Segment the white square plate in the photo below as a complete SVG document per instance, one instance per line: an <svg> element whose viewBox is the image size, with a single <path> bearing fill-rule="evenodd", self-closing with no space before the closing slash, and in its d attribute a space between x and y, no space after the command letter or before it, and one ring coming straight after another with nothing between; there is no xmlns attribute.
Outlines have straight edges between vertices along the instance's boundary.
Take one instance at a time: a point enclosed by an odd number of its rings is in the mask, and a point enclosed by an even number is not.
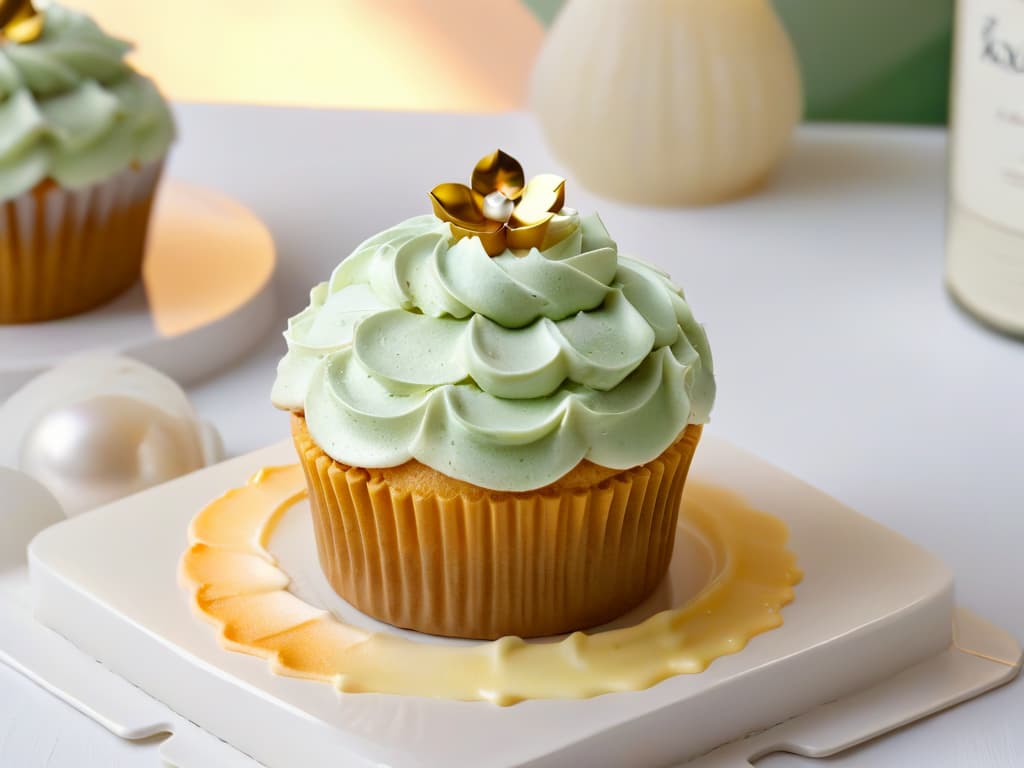
<svg viewBox="0 0 1024 768"><path fill-rule="evenodd" d="M780 628L754 638L742 652L718 659L702 674L676 676L641 692L609 694L586 700L527 701L511 707L375 694L340 694L325 684L274 676L263 660L225 651L218 645L213 628L194 617L176 577L189 521L202 506L231 487L243 484L259 467L294 462L291 445L284 442L194 474L45 530L31 543L30 560L36 617L83 651L187 719L272 768L360 765L426 766L533 765L667 765L704 755L700 763L738 765L779 748L814 756L833 752L1004 682L1019 670L1020 649L1008 637L978 619L957 613L961 636L954 644L953 584L946 566L910 542L790 476L722 441L706 436L698 450L691 478L726 487L787 523L804 578ZM61 674L53 669L35 672L40 678Z"/></svg>

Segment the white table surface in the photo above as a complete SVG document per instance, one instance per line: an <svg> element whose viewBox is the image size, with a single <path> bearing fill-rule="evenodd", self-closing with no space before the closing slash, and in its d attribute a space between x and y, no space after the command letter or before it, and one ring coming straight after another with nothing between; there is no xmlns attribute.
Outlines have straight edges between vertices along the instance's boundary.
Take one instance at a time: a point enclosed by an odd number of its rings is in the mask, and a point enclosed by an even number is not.
<svg viewBox="0 0 1024 768"><path fill-rule="evenodd" d="M956 573L959 601L1024 639L1024 473L1021 462L1024 427L1024 345L982 329L954 307L942 288L945 136L930 129L831 126L802 128L779 179L754 197L714 209L641 209L597 199L569 180L566 202L584 211L597 209L623 250L657 263L683 285L699 319L706 324L715 354L719 393L710 430L748 448L936 552ZM182 137L173 154L171 174L221 188L250 206L268 223L279 247L281 320L304 306L306 294L359 240L404 217L429 211L427 192L438 181L464 181L478 157L498 145L521 159L528 174L556 169L530 116L334 112L183 104L178 109ZM1024 683L1018 682L826 762L838 766L1024 766ZM126 744L0 664L0 768L158 766L154 743ZM266 445L286 434L287 422L267 401L283 340L275 333L243 361L190 391L199 412L219 427L232 454ZM822 762L774 754L758 766L814 766Z"/></svg>

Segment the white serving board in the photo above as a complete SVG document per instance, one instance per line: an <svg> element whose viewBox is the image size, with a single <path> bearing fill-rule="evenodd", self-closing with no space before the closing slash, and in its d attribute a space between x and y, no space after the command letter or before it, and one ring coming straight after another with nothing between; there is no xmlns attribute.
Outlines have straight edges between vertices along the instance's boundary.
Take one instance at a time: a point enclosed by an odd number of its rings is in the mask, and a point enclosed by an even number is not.
<svg viewBox="0 0 1024 768"><path fill-rule="evenodd" d="M61 639L22 616L22 629L0 637L0 655L129 739L174 730L168 759L188 768L207 764L201 731L183 724L183 717L271 767L354 765L669 765L698 757L694 765L737 766L778 749L814 756L827 755L1005 682L1019 671L1020 647L1004 633L967 613L953 611L951 576L943 565L913 544L767 464L724 443L707 437L699 448L693 478L726 486L788 523L804 577L782 627L755 638L743 652L716 660L704 674L674 677L646 691L608 695L581 701L528 701L512 707L368 694L340 695L327 685L272 676L263 660L223 651L209 626L193 618L175 576L189 520L203 503L247 479L260 466L292 462L292 449L286 442L222 464L46 530L31 544L30 555L36 615L85 652L75 656ZM147 708L139 711L109 692L98 707L79 674L99 674L92 658L149 693ZM40 645L17 640L27 633L54 646L51 653L36 652ZM57 646L68 650L59 664Z"/></svg>
<svg viewBox="0 0 1024 768"><path fill-rule="evenodd" d="M90 351L115 352L133 357L158 368L184 385L196 381L234 362L265 335L276 318L273 279L276 260L274 244L268 229L253 213L229 197L211 189L169 178L162 184L155 201L146 248L142 279L124 294L89 312L48 322L0 326L0 400L30 379L69 356Z"/></svg>

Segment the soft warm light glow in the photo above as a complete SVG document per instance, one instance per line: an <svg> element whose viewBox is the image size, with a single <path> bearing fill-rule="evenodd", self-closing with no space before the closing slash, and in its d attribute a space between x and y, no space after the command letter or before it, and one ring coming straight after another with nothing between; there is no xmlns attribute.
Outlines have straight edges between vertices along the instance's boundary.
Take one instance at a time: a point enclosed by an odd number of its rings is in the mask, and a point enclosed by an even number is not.
<svg viewBox="0 0 1024 768"><path fill-rule="evenodd" d="M64 4L86 11L111 33L136 42L133 62L156 80L167 95L178 100L246 102L279 105L463 111L498 111L517 108L524 104L527 73L544 35L541 25L518 0L305 0L301 4L266 0L179 0L159 3L134 0L63 0Z"/></svg>
<svg viewBox="0 0 1024 768"><path fill-rule="evenodd" d="M183 335L225 317L262 290L274 271L275 253L272 238L263 223L241 205L220 193L177 180L165 180L158 195L150 227L143 273L146 294L154 324L161 335L168 337Z"/></svg>

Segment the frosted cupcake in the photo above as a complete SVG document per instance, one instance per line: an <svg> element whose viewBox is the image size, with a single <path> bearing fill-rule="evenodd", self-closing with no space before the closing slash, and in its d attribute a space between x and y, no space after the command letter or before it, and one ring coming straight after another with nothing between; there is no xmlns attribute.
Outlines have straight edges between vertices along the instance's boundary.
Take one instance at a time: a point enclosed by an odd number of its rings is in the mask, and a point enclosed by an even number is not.
<svg viewBox="0 0 1024 768"><path fill-rule="evenodd" d="M140 276L150 209L165 156L174 137L174 124L166 102L150 80L138 74L123 60L130 46L105 34L88 17L54 4L37 13L29 1L0 3L0 198L3 208L0 224L0 323L20 323L46 320L83 312L108 301L132 285Z"/></svg>
<svg viewBox="0 0 1024 768"><path fill-rule="evenodd" d="M525 184L520 164L498 151L478 163L471 187L444 183L432 192L435 214L412 218L365 241L311 292L310 306L290 321L272 398L277 407L291 411L293 436L307 476L320 563L333 589L363 612L394 625L442 635L478 638L556 634L598 625L629 610L648 596L662 579L671 557L680 497L690 462L713 402L715 386L708 340L680 291L659 270L620 255L597 215L584 217L564 206L564 180L545 174Z"/></svg>

